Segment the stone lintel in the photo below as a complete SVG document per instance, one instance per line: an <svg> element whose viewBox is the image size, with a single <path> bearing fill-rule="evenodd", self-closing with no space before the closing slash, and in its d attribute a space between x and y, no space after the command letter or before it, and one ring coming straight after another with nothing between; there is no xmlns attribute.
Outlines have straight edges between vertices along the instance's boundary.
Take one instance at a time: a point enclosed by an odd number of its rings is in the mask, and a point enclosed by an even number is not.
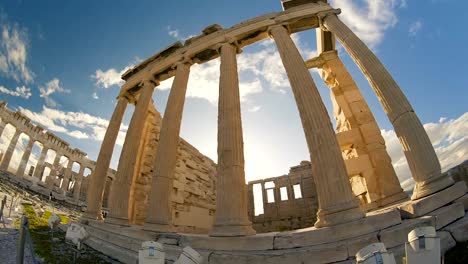
<svg viewBox="0 0 468 264"><path fill-rule="evenodd" d="M453 185L443 190L436 193L419 199L414 201L411 201L398 207L400 208L402 218L414 218L422 216L443 206L453 201L462 196L467 192L467 188L464 182L458 182Z"/></svg>
<svg viewBox="0 0 468 264"><path fill-rule="evenodd" d="M434 211L428 214L435 217L436 225L435 227L437 231L438 230L447 225L457 220L458 219L463 217L465 213L464 210L463 204L459 203L456 203L445 206Z"/></svg>
<svg viewBox="0 0 468 264"><path fill-rule="evenodd" d="M401 219L398 210L394 209L393 210L383 211L379 214L369 215L367 217L354 221L329 227L319 228L314 227L279 233L275 238L274 245L274 249L282 249L318 245L351 238L375 232L401 223Z"/></svg>

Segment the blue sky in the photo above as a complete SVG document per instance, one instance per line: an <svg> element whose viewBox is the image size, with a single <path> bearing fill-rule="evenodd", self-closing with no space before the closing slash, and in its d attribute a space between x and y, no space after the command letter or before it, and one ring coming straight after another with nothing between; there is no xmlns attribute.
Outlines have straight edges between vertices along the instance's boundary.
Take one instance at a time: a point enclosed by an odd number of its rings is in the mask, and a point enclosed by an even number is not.
<svg viewBox="0 0 468 264"><path fill-rule="evenodd" d="M280 1L166 1L12 1L0 2L0 100L7 100L9 108L21 111L56 134L87 153L91 159L96 159L107 124L113 110L120 85L119 77L122 72L174 42L200 33L206 26L217 23L226 28L250 18L271 12L281 11ZM414 0L332 0L330 4L343 10L341 18L374 50L405 92L429 134L444 168L448 168L468 158L468 82L466 18L458 11L468 9L467 1L445 0L420 1ZM247 180L284 175L290 167L309 157L296 106L274 44L270 39L247 47L238 58L241 88ZM182 136L202 152L216 161L217 84L219 61L192 67L181 132ZM382 130L399 177L406 187L411 184L405 160L390 123L366 80L343 49L339 47L339 53L367 100ZM315 56L315 31L292 35L305 60ZM163 114L171 83L169 79L159 87L153 97L158 110ZM111 164L116 168L123 138L134 107L129 105ZM329 110L331 106L328 90L315 72L310 71ZM0 141L0 150L4 150L8 138L14 131L8 128ZM21 149L20 145L14 157L20 157ZM32 152L37 155L39 147Z"/></svg>

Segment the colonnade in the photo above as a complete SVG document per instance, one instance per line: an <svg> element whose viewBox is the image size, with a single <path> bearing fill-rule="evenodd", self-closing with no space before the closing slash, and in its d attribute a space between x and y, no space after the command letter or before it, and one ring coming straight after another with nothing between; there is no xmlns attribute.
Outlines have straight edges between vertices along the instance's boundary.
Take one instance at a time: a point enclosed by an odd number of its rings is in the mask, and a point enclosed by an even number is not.
<svg viewBox="0 0 468 264"><path fill-rule="evenodd" d="M162 123L154 169L154 175L149 196L150 209L143 229L158 232L174 232L171 216L171 194L182 113L191 63L201 63L220 56L220 71L218 113L218 153L216 214L211 236L240 236L256 234L247 218L247 197L245 181L243 138L236 56L243 46L255 42L244 34L234 38L231 32L240 32L242 27L256 33L249 35L259 38L271 37L275 42L290 83L299 112L310 156L312 171L315 180L319 205L315 227L326 227L348 222L365 217L352 191L346 165L335 133L323 102L306 64L290 36L292 24L297 22L294 11L284 13L279 12L275 19L271 14L266 20L254 19L225 31L225 38L220 31L213 37L210 32L189 42L178 52L180 45L176 45L175 51L168 49L142 63L123 77L127 82L122 89L99 154L95 177L91 179L86 218L99 219L101 199L104 188L103 172L109 164L126 105L130 101L136 104L120 157L116 180L111 189L107 222L112 224L129 225L128 199L141 135L153 92L159 82L175 75ZM382 104L403 146L416 185L412 199L418 199L438 191L454 183L450 178L442 177L438 159L423 127L400 88L374 54L347 26L338 19L336 10L323 3L311 4L299 12L302 19L307 10L312 10L311 21L319 21L310 28L321 27L324 31L329 32L338 39L368 79ZM200 43L211 43L217 36L220 40L201 51L199 47ZM402 191L398 183L393 190L388 192L389 196ZM391 174L387 175L376 173L374 177L396 177ZM138 85L129 85L139 78ZM255 23L262 24L257 29ZM375 145L367 144L368 149ZM304 23L299 28L303 31Z"/></svg>
<svg viewBox="0 0 468 264"><path fill-rule="evenodd" d="M70 148L69 144L50 132L46 131L40 126L32 124L30 119L19 112L14 112L8 109L5 101L0 104L0 137L4 132L5 128L8 124L14 127L15 131L4 153L0 163L0 171L7 171L11 167L13 154L17 146L21 134L28 135L28 141L22 155L15 173L16 177L31 181L36 184L43 180L43 174L46 167L51 168L50 173L46 179L46 188L52 190L58 185L56 191L63 193L69 191L70 182L74 181L73 196L78 201L82 181L84 176L85 169L88 168L92 173L95 163L86 157L86 153L76 148ZM36 143L42 146L41 152L37 162L31 175L26 174L27 165L30 161L32 149ZM56 153L53 164L48 164L45 159L50 150ZM77 163L80 167L79 172L73 178L73 163ZM63 156L68 160L67 166L63 168L60 162ZM62 182L60 187L60 179L55 178L58 174L62 174Z"/></svg>

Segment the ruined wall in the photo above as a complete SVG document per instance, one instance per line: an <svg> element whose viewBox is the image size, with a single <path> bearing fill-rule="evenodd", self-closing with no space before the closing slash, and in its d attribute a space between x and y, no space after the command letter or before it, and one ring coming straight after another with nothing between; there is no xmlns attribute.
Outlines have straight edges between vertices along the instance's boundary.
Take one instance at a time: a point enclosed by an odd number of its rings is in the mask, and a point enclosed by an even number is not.
<svg viewBox="0 0 468 264"><path fill-rule="evenodd" d="M447 172L443 173L449 175L456 181L465 181L468 187L468 160L467 160L462 163L450 169Z"/></svg>
<svg viewBox="0 0 468 264"><path fill-rule="evenodd" d="M318 204L315 184L312 175L311 164L307 161L303 161L300 165L291 167L288 175L249 182L248 185L248 211L249 217L253 224L253 228L259 233L276 231L291 230L313 226L316 220L316 213L318 209ZM255 217L254 194L254 185L258 184L262 185L261 192L256 195L261 195L263 202L264 213Z"/></svg>
<svg viewBox="0 0 468 264"><path fill-rule="evenodd" d="M187 142L181 138L178 148L177 161L174 178L172 194L172 206L173 222L180 232L201 233L206 232L211 228L213 221L215 207L216 169L216 165L213 161L202 154L195 148ZM143 224L147 216L149 199L148 195L150 191L153 173L153 166L155 161L162 119L160 114L152 105L149 110L140 147L130 195L130 210L132 217L131 222L138 225Z"/></svg>

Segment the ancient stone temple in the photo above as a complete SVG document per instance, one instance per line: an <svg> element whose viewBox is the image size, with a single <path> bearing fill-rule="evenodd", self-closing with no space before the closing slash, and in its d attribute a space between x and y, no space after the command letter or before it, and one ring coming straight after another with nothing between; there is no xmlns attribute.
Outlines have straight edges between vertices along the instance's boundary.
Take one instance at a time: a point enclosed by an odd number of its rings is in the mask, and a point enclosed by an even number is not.
<svg viewBox="0 0 468 264"><path fill-rule="evenodd" d="M11 179L30 189L48 196L52 192L55 198L68 201L69 203L78 204L80 200L85 201L87 187L87 183L95 168L96 162L88 158L86 153L76 148L71 148L69 144L51 132L38 125L34 125L28 117L18 111L15 112L7 108L7 103L4 101L0 103L0 137L3 134L6 126L12 126L15 132L9 140L8 147L1 156L0 171L7 172ZM20 162L16 170L11 167L13 153L19 143L19 139L21 135L26 135L28 139L26 147L23 152ZM27 168L28 163L31 158L31 153L34 145L41 146L41 151L36 164ZM107 168L105 172L104 179L111 183L114 177L115 171ZM55 157L53 163L46 162L46 158L49 152L55 152ZM72 168L75 162L79 167L78 172L73 171ZM60 163L62 158L66 158L66 163ZM84 175L87 168L89 171L89 175ZM47 175L46 168L49 172Z"/></svg>
<svg viewBox="0 0 468 264"><path fill-rule="evenodd" d="M81 221L92 237L85 243L126 263L135 263L138 247L146 240L157 240L164 244L167 260L174 261L185 246L190 246L202 254L207 263L327 263L352 260L357 251L370 243L383 242L389 251L398 256L403 254L408 232L419 226L435 226L445 251L457 242L468 240L467 235L454 235L466 226L465 206L459 199L467 199L465 182L454 182L451 177L441 173L440 164L426 132L402 90L374 53L339 18L340 11L324 1L310 0L283 0L283 11L270 13L244 21L229 28L213 25L204 29L200 35L172 44L123 74L124 81L99 154L95 170L87 192L87 210ZM301 121L311 161L292 168L289 175L245 184L244 148L237 62L237 56L244 47L267 38L274 40L289 80ZM180 128L191 65L205 63L216 58L220 59L218 114L218 159L216 164L179 137ZM415 184L411 200L403 191L394 170L379 128L363 96L335 50L335 40L339 41L368 80L387 115L403 147ZM106 188L106 177L120 125L128 103L135 106L120 157L116 175L109 191L108 218L101 219L102 198ZM290 34L312 29L316 31L318 56L304 61ZM311 76L309 68L318 68L323 80L330 89L337 126L333 128L323 101ZM173 76L174 80L162 119L152 103L152 94L161 82ZM264 208L263 216L252 216L254 184L260 184ZM301 196L293 196L298 183ZM260 232L279 231L257 234L255 228Z"/></svg>

